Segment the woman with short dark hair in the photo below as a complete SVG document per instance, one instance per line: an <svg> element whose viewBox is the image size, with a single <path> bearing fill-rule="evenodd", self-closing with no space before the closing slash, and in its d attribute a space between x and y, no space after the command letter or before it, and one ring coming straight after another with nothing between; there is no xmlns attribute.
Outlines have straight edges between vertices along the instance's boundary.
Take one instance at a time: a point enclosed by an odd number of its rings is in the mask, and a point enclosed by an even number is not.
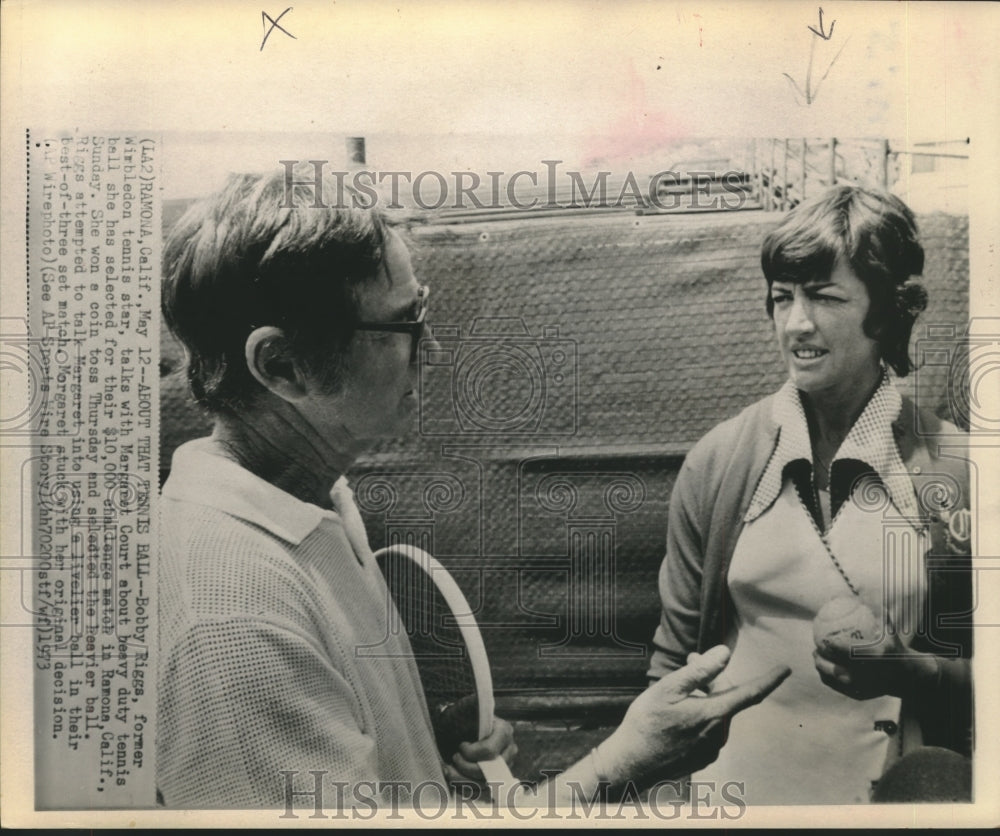
<svg viewBox="0 0 1000 836"><path fill-rule="evenodd" d="M670 507L667 554L659 575L663 609L650 676L656 678L686 662L688 655L724 641L734 650L727 676L742 677L761 666L782 663L793 668L788 683L769 700L733 720L728 743L713 766L695 776L698 780L743 781L748 804L865 803L882 773L903 755L921 745L938 745L969 754L971 721L971 633L967 618L942 625L940 615L968 613L971 599L968 565L968 475L959 459L940 455L937 443L914 430L930 426L955 438L956 428L924 413L895 390L890 370L902 378L912 369L907 350L914 321L927 304L926 290L912 278L922 272L924 259L913 214L895 195L843 185L791 211L762 244L762 266L767 284L766 303L789 379L779 391L712 430L689 454L676 483ZM935 572L943 564L966 571Z"/></svg>

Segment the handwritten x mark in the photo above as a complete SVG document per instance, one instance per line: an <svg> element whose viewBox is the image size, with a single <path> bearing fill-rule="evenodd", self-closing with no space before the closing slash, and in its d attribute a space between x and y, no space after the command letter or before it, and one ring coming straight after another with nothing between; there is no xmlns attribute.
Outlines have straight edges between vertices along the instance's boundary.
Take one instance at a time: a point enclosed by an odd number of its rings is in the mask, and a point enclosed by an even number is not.
<svg viewBox="0 0 1000 836"><path fill-rule="evenodd" d="M271 32L276 28L283 32L291 38L296 39L295 36L279 25L279 21L294 7L287 7L276 19L272 19L266 12L262 11L262 25L266 25L267 20L271 23L271 27L266 32L261 43L260 50L262 51Z"/></svg>

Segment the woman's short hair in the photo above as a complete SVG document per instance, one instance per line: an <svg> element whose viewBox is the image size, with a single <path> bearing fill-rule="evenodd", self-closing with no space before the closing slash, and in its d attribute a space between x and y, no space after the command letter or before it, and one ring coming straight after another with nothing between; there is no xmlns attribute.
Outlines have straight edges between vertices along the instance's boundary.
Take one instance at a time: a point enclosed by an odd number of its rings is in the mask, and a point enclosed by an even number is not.
<svg viewBox="0 0 1000 836"><path fill-rule="evenodd" d="M282 328L295 356L331 390L336 389L343 358L357 319L356 288L375 278L383 261L387 228L385 218L374 209L316 208L311 188L288 181L285 171L270 175L241 174L230 176L221 190L193 205L173 227L164 249L162 303L165 321L188 351L188 379L195 399L215 414L247 407L263 389L247 368L245 353L246 338L258 327L271 325Z"/></svg>
<svg viewBox="0 0 1000 836"><path fill-rule="evenodd" d="M878 342L882 359L902 378L913 369L908 350L913 324L928 303L924 286L910 278L923 272L924 254L913 213L899 198L889 193L852 185L839 185L831 188L820 196L794 208L763 242L761 264L767 283L766 309L772 319L774 306L770 290L773 282L801 283L828 279L839 259L848 264L867 288L870 305L864 324L864 333Z"/></svg>

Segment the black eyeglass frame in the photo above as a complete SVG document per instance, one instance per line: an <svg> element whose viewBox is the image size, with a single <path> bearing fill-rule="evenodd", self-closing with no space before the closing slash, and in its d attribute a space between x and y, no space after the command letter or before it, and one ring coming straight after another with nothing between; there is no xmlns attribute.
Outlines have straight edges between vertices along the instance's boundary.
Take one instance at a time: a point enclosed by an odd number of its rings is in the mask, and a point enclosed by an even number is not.
<svg viewBox="0 0 1000 836"><path fill-rule="evenodd" d="M423 337L427 326L426 318L430 288L422 284L418 288L418 301L420 305L420 309L416 319L408 321L386 322L375 322L359 321L354 326L355 330L377 332L408 333L411 337L411 362L416 361L419 343Z"/></svg>

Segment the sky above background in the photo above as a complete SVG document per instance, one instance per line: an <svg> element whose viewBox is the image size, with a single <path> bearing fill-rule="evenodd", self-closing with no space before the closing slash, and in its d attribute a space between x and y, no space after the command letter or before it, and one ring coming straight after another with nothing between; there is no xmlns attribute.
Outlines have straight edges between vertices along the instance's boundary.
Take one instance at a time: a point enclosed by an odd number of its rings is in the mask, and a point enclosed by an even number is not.
<svg viewBox="0 0 1000 836"><path fill-rule="evenodd" d="M800 2L673 3L625 2L394 3L327 0L269 6L260 2L35 2L5 3L3 98L10 150L19 148L21 126L94 130L152 129L171 133L164 179L166 194L192 194L221 170L261 169L277 159L315 155L336 162L345 134L367 137L370 160L384 170L537 169L542 159L560 159L570 168L642 168L663 149L691 137L890 137L902 143L971 137L996 118L1000 89L993 53L998 31L994 4L877 2L824 4ZM288 33L269 26L275 18Z"/></svg>
<svg viewBox="0 0 1000 836"><path fill-rule="evenodd" d="M6 42L21 47L17 63L7 64L5 107L20 109L35 124L50 120L112 130L126 127L251 131L310 130L340 133L424 135L480 134L486 155L489 135L586 137L581 153L593 156L640 153L652 143L683 136L824 135L941 137L968 134L977 111L995 105L996 77L993 55L996 18L988 3L836 3L824 6L822 29L816 4L795 2L709 4L620 2L459 3L298 2L280 20L294 39L275 29L259 49L267 25L258 2L198 4L154 0L142 3L35 2L5 5ZM808 74L815 99L807 106L786 72L802 92ZM277 18L283 2L267 12Z"/></svg>

